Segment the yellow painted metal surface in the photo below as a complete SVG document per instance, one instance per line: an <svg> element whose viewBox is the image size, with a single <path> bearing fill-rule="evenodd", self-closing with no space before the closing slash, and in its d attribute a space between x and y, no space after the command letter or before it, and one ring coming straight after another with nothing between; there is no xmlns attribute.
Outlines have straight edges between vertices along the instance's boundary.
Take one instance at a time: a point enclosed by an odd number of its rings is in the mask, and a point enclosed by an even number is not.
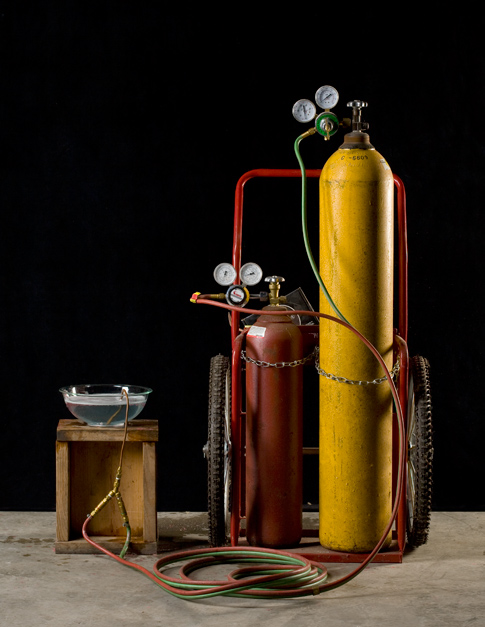
<svg viewBox="0 0 485 627"><path fill-rule="evenodd" d="M320 273L334 302L346 319L374 344L385 359L388 368L392 369L393 321L393 175L387 163L377 151L358 149L340 149L329 158L320 176ZM391 513L392 503L392 398L387 384L361 386L339 383L320 376L320 543L333 551L364 552L372 550L382 535ZM376 359L351 331L333 322L322 320L320 324L320 365L327 372L353 380L371 381L384 374ZM322 312L334 315L322 293L320 307Z"/></svg>

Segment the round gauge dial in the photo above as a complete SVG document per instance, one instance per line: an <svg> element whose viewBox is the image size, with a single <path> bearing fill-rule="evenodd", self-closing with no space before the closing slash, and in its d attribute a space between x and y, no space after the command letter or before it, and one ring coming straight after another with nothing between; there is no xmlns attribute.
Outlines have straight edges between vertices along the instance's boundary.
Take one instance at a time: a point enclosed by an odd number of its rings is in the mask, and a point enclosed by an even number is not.
<svg viewBox="0 0 485 627"><path fill-rule="evenodd" d="M248 262L241 267L240 274L240 279L243 284L251 286L255 285L261 281L263 274L261 267L257 264L252 262Z"/></svg>
<svg viewBox="0 0 485 627"><path fill-rule="evenodd" d="M229 304L244 307L247 303L249 301L250 295L248 291L244 286L240 285L233 285L226 291L226 299Z"/></svg>
<svg viewBox="0 0 485 627"><path fill-rule="evenodd" d="M236 278L237 274L235 268L231 264L227 263L221 263L214 269L214 278L218 284L223 286L227 286L232 284Z"/></svg>
<svg viewBox="0 0 485 627"><path fill-rule="evenodd" d="M299 99L294 105L292 111L293 117L299 122L305 123L313 120L316 114L316 108L314 104L310 100L304 99Z"/></svg>
<svg viewBox="0 0 485 627"><path fill-rule="evenodd" d="M329 109L334 107L337 103L339 99L339 95L337 91L334 87L328 85L324 85L318 89L315 95L315 99L319 107L325 109Z"/></svg>

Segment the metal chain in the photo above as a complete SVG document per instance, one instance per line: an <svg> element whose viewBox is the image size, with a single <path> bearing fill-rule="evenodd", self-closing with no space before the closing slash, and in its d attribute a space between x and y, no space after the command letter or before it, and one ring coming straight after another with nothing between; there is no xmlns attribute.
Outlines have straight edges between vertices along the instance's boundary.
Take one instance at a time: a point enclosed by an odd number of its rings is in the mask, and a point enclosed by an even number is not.
<svg viewBox="0 0 485 627"><path fill-rule="evenodd" d="M289 362L280 362L272 363L254 359L247 356L245 351L242 349L241 354L242 359L249 363L255 364L257 366L266 368L271 367L277 368L292 367L296 367L302 365L306 363L314 358L315 353L314 351L310 354L304 358L297 360Z"/></svg>
<svg viewBox="0 0 485 627"><path fill-rule="evenodd" d="M339 383L345 383L351 385L378 385L386 382L387 378L386 376L369 381L361 380L353 380L331 374L324 371L319 364L319 348L315 347L315 366L319 374ZM395 379L400 369L400 357L399 354L397 360L390 372L392 379Z"/></svg>
<svg viewBox="0 0 485 627"><path fill-rule="evenodd" d="M315 358L315 367L319 375L324 376L329 379L339 383L343 383L351 385L378 385L386 382L387 378L386 376L369 381L363 380L352 380L345 377L335 375L327 372L320 367L319 362L319 348L315 347L314 351L303 359L287 362L280 362L272 363L254 359L247 356L245 350L241 351L241 356L244 361L265 368L271 367L278 368L301 366ZM396 378L400 369L400 355L390 372L392 380Z"/></svg>

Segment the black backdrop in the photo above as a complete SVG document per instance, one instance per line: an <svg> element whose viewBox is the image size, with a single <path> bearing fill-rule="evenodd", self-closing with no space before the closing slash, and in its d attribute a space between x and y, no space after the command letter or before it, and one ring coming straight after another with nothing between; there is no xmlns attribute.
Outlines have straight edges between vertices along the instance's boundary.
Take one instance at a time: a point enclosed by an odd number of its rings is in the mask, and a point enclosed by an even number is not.
<svg viewBox="0 0 485 627"><path fill-rule="evenodd" d="M434 508L440 510L483 510L485 502L477 483L483 475L483 394L480 382L484 337L480 314L484 143L481 131L485 52L469 26L465 29L441 7L438 17L374 15L359 5L330 13L322 4L304 13L262 10L251 3L233 5L230 12L196 8L162 9L160 3L102 2L94 4L68 1L36 3L1 3L0 149L1 265L1 509L50 510L55 507L55 439L58 420L69 416L57 388L74 382L133 382L155 389L142 416L160 420L161 437L158 449L158 510L200 510L206 507L206 471L201 449L206 439L207 378L210 355L229 352L230 338L226 312L190 304L192 291L214 291L212 272L217 263L231 259L234 188L239 177L249 169L298 167L292 144L303 129L291 116L292 103L303 96L312 99L320 84L333 84L341 94L336 114L347 116L346 101L366 99L371 141L405 183L407 193L410 276L409 352L426 356L431 362L435 429ZM299 183L252 181L246 191L243 261L258 261L266 274L283 274L288 290L301 285L314 305L318 298L299 232ZM306 167L319 168L342 141L341 134L328 144L315 136L301 144ZM312 233L318 229L315 198L309 208Z"/></svg>

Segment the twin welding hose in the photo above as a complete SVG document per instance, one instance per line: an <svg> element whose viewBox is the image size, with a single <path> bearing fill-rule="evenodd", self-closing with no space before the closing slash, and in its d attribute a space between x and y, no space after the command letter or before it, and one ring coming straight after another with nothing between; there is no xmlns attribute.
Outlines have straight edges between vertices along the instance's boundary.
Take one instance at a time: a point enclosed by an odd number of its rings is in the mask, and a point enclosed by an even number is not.
<svg viewBox="0 0 485 627"><path fill-rule="evenodd" d="M322 564L307 559L300 555L284 551L242 546L200 549L171 553L156 562L152 573L142 566L124 559L93 541L87 534L87 528L91 515L85 520L82 530L83 537L94 547L124 565L143 573L168 593L180 598L194 600L205 599L221 595L244 598L293 598L315 595L335 589L349 582L365 569L379 551L386 540L397 514L401 498L405 455L404 440L405 427L399 398L391 376L384 361L373 345L349 324L330 315L302 310L295 310L293 315L311 315L330 320L349 329L369 348L384 370L395 404L398 423L398 441L399 451L396 494L390 520L376 546L353 571L334 581L326 582L328 571ZM238 568L230 573L226 580L213 581L191 579L190 574L200 568L220 564L252 564L244 568ZM243 313L260 315L262 311L230 306L224 303L198 298L196 302ZM181 567L177 578L160 571L177 563L190 561ZM271 315L287 315L286 309L280 312L273 311Z"/></svg>
<svg viewBox="0 0 485 627"><path fill-rule="evenodd" d="M354 570L334 581L327 582L328 572L325 566L294 553L263 548L238 546L189 550L169 554L156 562L151 572L142 566L124 559L124 551L118 556L93 541L87 533L87 527L92 516L88 516L82 527L83 537L94 547L120 563L144 574L168 593L181 599L200 600L222 595L243 598L294 598L315 595L335 589L349 582L365 569L382 547L392 528L401 500L405 459L405 425L399 397L390 373L382 357L375 347L346 320L330 297L316 267L308 240L306 213L306 180L305 169L297 147L304 135L295 140L295 150L302 172L302 217L305 245L309 259L320 286L337 317L317 312L301 310L294 311L293 315L311 315L342 325L357 336L373 354L383 369L395 404L398 427L398 444L399 448L396 491L390 519L375 547ZM249 564L232 571L225 580L204 580L190 578L191 573L201 568L221 564ZM205 304L243 313L260 315L262 311L233 306L194 294L192 300L198 304ZM171 576L161 570L183 562L177 577ZM288 315L285 309L280 312L273 311L272 315Z"/></svg>

